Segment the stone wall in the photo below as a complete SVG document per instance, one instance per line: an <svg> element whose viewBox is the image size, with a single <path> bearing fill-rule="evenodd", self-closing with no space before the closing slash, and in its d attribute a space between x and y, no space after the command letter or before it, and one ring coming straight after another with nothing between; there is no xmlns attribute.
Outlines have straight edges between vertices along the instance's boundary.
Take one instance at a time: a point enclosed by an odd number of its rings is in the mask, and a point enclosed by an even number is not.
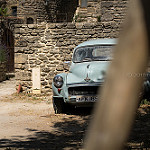
<svg viewBox="0 0 150 150"><path fill-rule="evenodd" d="M87 0L87 5L86 7L82 7L81 5L81 1L83 0L79 0L79 6L78 6L75 14L73 20L75 22L89 22L87 23L94 22L100 22L101 20L100 21L101 13L101 0Z"/></svg>
<svg viewBox="0 0 150 150"><path fill-rule="evenodd" d="M19 14L17 14L20 19L21 17L25 24L27 23L27 19L30 18L34 19L33 20L33 23L39 23L45 21L46 21L47 17L47 13L45 7L45 1L43 0L19 0L18 10L17 13Z"/></svg>
<svg viewBox="0 0 150 150"><path fill-rule="evenodd" d="M6 80L6 63L4 62L0 62L0 82L1 82L5 80Z"/></svg>
<svg viewBox="0 0 150 150"><path fill-rule="evenodd" d="M102 21L104 25L108 26L109 29L109 25L113 26L116 30L116 31L120 30L120 27L126 15L127 9L127 5L129 1L130 0L101 0L101 23ZM110 29L111 31L111 28Z"/></svg>
<svg viewBox="0 0 150 150"><path fill-rule="evenodd" d="M74 22L99 22L114 23L116 24L116 28L118 28L122 22L122 21L125 16L127 8L127 5L129 0L87 0L87 7L82 8L79 4L79 6L76 11L74 18Z"/></svg>
<svg viewBox="0 0 150 150"><path fill-rule="evenodd" d="M58 22L56 23L61 22L72 22L73 17L76 9L77 7L78 1L76 0L40 0L19 0L18 11L18 17L21 17L24 21L24 23L27 23L27 19L30 18L32 18L34 23L47 22Z"/></svg>
<svg viewBox="0 0 150 150"><path fill-rule="evenodd" d="M126 7L128 0L118 0L120 1L112 0L101 0L101 13L100 22L90 23L84 22L86 23L77 23L79 22L71 23L54 23L28 24L24 24L16 25L15 32L15 65L17 85L18 86L19 82L22 86L24 91L32 91L32 69L36 67L40 67L41 73L40 71L41 77L41 85L42 93L50 94L52 92L51 87L52 80L54 76L58 73L67 71L64 64L65 61L70 61L72 56L73 49L80 43L87 40L99 38L117 38L119 34L120 28L126 13Z"/></svg>
<svg viewBox="0 0 150 150"><path fill-rule="evenodd" d="M18 17L21 17L24 21L24 23L26 23L28 18L30 17L34 19L34 23L47 22L56 22L54 23L63 22L73 22L71 21L78 22L97 22L98 19L97 19L100 15L100 0L87 0L87 6L88 7L84 8L80 6L81 0L37 0L16 0L19 1L18 10Z"/></svg>
<svg viewBox="0 0 150 150"><path fill-rule="evenodd" d="M41 67L41 84L43 93L51 93L51 86L52 80L55 74L65 71L64 64L65 61L70 61L71 59L73 50L75 46L82 42L90 39L103 38L113 38L117 37L118 33L113 26L110 26L111 30L104 28L104 25L100 23L95 24L93 23L60 23L56 24L52 23L50 24L16 25L15 36L15 63L16 79L18 82L17 87L20 82L24 90L28 90L32 88L32 80L31 82L32 69L35 67Z"/></svg>

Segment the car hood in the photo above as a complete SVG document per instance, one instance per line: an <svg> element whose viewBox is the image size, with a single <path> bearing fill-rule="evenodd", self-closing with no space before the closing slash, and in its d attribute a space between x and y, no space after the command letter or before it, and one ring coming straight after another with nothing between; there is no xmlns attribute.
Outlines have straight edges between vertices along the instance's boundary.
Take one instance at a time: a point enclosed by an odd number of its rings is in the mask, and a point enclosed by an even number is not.
<svg viewBox="0 0 150 150"><path fill-rule="evenodd" d="M70 73L68 73L67 78L67 84L73 84L93 82L103 82L104 80L104 76L105 78L106 71L110 62L108 61L93 61L95 62L91 62L77 63L72 65L70 69Z"/></svg>

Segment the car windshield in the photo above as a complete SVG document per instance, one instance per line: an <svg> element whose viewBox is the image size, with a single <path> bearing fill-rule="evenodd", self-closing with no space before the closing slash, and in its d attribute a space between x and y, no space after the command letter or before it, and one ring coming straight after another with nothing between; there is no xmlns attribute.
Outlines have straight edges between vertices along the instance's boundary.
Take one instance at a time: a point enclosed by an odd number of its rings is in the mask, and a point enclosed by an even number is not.
<svg viewBox="0 0 150 150"><path fill-rule="evenodd" d="M73 62L77 63L89 61L107 61L112 60L112 52L114 45L98 45L94 46L96 45L93 46L81 47L75 50L73 57Z"/></svg>

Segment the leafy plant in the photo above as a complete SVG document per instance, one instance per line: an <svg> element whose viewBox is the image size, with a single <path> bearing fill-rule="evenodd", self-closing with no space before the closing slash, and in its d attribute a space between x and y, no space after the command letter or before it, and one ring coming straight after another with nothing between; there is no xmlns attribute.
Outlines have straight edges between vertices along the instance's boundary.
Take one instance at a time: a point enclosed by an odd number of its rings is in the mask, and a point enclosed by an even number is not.
<svg viewBox="0 0 150 150"><path fill-rule="evenodd" d="M146 100L148 99L143 99L140 104L141 105L150 105L150 101Z"/></svg>
<svg viewBox="0 0 150 150"><path fill-rule="evenodd" d="M8 8L5 8L1 7L0 10L0 16L6 16L4 17L8 16Z"/></svg>
<svg viewBox="0 0 150 150"><path fill-rule="evenodd" d="M77 20L79 16L80 15L75 15L74 20L76 23L77 21Z"/></svg>
<svg viewBox="0 0 150 150"><path fill-rule="evenodd" d="M101 22L101 16L97 16L97 22Z"/></svg>

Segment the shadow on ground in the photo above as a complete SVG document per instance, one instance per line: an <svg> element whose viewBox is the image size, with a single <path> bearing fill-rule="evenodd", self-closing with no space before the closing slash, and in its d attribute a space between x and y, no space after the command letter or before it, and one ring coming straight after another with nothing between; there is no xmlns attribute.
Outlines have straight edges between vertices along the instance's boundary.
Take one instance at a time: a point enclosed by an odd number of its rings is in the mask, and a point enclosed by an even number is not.
<svg viewBox="0 0 150 150"><path fill-rule="evenodd" d="M82 149L83 145L83 141L85 136L85 132L87 129L91 115L86 115L79 110L80 111L75 113L79 115L57 115L51 116L52 117L57 117L56 121L54 118L53 119L53 126L52 124L53 129L50 131L42 131L29 128L25 130L29 131L31 133L30 136L24 137L20 136L12 137L12 139L0 139L0 149L10 150L14 150L18 149L23 150L28 150L32 149L41 150L73 150ZM130 149L146 150L150 149L150 114L146 109L144 114L138 114L135 121L133 128L129 137L128 143L126 144L125 149L129 150ZM50 118L50 117L50 116L41 116L44 117Z"/></svg>
<svg viewBox="0 0 150 150"><path fill-rule="evenodd" d="M150 108L149 106L147 107L142 108L142 112L145 112L143 113L138 113L135 120L133 127L133 129L132 129L129 137L127 149L131 149L146 150L150 150Z"/></svg>
<svg viewBox="0 0 150 150"><path fill-rule="evenodd" d="M90 116L91 115L83 115L85 116L79 115L55 115L51 117L55 117L59 118L58 119L54 121L52 126L50 126L54 128L50 131L40 131L33 128L34 129L25 129L31 133L30 136L25 137L21 136L12 137L12 139L0 139L0 149L3 148L3 149L12 150L19 149L23 150L27 149L28 150L32 149L43 150L60 150L64 149L69 150L76 150L82 148L83 144L84 135L87 128ZM51 116L41 116L44 117L49 117Z"/></svg>

